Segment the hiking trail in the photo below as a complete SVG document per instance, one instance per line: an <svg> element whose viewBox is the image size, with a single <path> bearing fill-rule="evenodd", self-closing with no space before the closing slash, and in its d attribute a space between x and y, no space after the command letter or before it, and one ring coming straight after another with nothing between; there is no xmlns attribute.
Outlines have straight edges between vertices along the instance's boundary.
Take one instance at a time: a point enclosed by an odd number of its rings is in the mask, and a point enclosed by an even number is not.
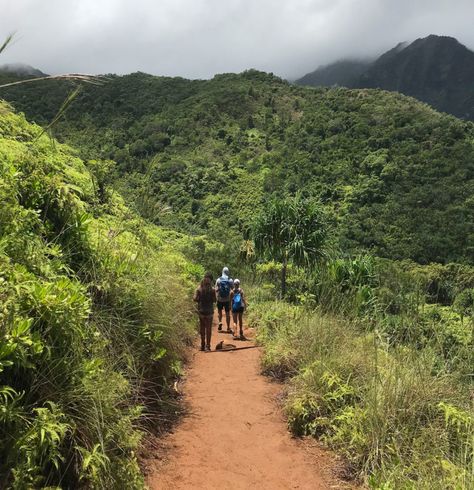
<svg viewBox="0 0 474 490"><path fill-rule="evenodd" d="M183 390L188 412L169 435L165 437L160 451L147 461L148 471L147 484L151 490L213 489L309 489L354 488L336 480L333 474L334 457L314 444L291 437L277 401L283 387L261 375L259 361L260 349L255 348L228 352L196 352L187 369ZM240 347L252 345L252 341L233 341L231 335L217 332L217 323L214 319L211 348L222 340ZM245 336L251 339L253 335L252 329L245 329Z"/></svg>

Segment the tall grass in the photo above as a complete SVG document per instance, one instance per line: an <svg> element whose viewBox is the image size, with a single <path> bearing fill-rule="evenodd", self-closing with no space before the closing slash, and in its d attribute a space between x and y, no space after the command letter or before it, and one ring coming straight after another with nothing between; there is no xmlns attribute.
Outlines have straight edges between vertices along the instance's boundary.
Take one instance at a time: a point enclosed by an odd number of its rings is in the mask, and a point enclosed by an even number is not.
<svg viewBox="0 0 474 490"><path fill-rule="evenodd" d="M308 288L308 278L303 283L307 293L292 296L304 302L298 306L269 299L276 297L271 287L261 283L251 288L248 297L254 299L249 312L249 320L257 329L257 339L264 347L262 368L265 373L287 381L286 412L289 426L295 434L315 436L344 455L354 475L364 480L372 488L468 489L474 487L474 407L472 397L472 331L464 328L451 333L453 317L431 319L433 308L445 315L446 306L424 305L425 298L413 283L393 274L389 290L369 258L361 264L338 262L320 273L313 285Z"/></svg>

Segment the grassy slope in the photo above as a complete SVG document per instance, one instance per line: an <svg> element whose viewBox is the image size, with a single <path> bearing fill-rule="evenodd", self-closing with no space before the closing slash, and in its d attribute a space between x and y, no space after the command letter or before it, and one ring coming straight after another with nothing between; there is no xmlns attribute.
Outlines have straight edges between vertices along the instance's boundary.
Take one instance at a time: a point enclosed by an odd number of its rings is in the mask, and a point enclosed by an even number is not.
<svg viewBox="0 0 474 490"><path fill-rule="evenodd" d="M144 483L135 457L144 425L159 426L176 407L169 393L169 382L179 371L185 345L192 338L186 302L192 282L203 271L190 263L179 250L185 245L192 249L191 240L147 224L128 209L117 194L110 192L100 200L96 180L72 150L41 135L41 129L17 115L4 103L0 103L0 479L4 485L19 488L47 486L113 488L140 488Z"/></svg>
<svg viewBox="0 0 474 490"><path fill-rule="evenodd" d="M86 159L98 155L118 161L116 183L141 213L159 222L193 233L207 232L219 237L222 224L227 222L238 237L267 195L273 193L294 193L297 188L324 201L331 215L342 248L347 251L370 249L378 255L396 259L409 258L422 262L472 261L474 166L474 125L437 112L411 98L377 90L315 89L292 86L270 75L251 71L238 75L220 75L209 81L196 81L155 77L139 73L122 77L113 77L101 87L85 88L55 131L60 139L72 142ZM1 92L30 117L41 123L50 120L68 89L64 85L50 85ZM175 213L163 213L163 205L171 205Z"/></svg>
<svg viewBox="0 0 474 490"><path fill-rule="evenodd" d="M440 322L435 325L432 332L415 338L410 342L398 340L380 317L348 318L274 301L256 302L251 312L250 323L257 327L258 339L265 349L262 361L263 370L270 375L287 381L286 413L290 430L297 435L312 435L344 455L352 472L374 489L472 489L474 478L472 463L474 456L474 422L469 377L472 372L472 322L464 325L466 341L457 349L452 348L446 358L440 355L441 344L450 338L449 324ZM404 317L406 328L419 331L421 324L413 317ZM449 364L462 363L462 369L453 369ZM428 313L424 322L425 330L430 323Z"/></svg>

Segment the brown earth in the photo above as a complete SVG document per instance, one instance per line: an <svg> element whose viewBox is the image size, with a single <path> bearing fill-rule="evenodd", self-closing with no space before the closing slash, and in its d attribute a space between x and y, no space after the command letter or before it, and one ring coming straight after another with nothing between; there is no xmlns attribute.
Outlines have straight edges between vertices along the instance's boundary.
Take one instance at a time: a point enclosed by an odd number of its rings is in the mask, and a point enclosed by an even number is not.
<svg viewBox="0 0 474 490"><path fill-rule="evenodd" d="M277 402L283 387L262 376L259 371L260 348L226 352L196 352L188 369L183 389L188 411L173 432L166 436L161 448L147 463L148 472L147 483L151 490L180 489L234 490L239 489L309 489L354 488L348 484L338 480L335 474L339 467L334 456L319 447L313 442L292 438L288 431L280 408ZM215 324L213 328L212 348L221 340L239 347L253 345L252 341L233 341L231 335L219 333ZM246 329L245 334L249 339L253 336L252 329Z"/></svg>

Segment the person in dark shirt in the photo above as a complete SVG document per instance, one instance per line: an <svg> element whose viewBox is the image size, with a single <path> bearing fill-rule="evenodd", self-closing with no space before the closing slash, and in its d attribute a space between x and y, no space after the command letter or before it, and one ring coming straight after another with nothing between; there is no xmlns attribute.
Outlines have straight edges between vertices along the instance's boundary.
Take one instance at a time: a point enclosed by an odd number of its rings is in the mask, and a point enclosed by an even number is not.
<svg viewBox="0 0 474 490"><path fill-rule="evenodd" d="M222 275L217 279L215 289L217 297L218 321L218 332L222 331L222 314L223 308L225 311L227 328L226 333L232 333L230 326L230 293L233 288L233 280L230 276L228 267L224 267L222 271Z"/></svg>
<svg viewBox="0 0 474 490"><path fill-rule="evenodd" d="M201 346L201 351L210 351L211 336L212 328L212 323L214 311L214 304L216 301L216 293L213 287L212 281L213 281L212 273L207 272L194 294L193 300L197 303L200 324Z"/></svg>

